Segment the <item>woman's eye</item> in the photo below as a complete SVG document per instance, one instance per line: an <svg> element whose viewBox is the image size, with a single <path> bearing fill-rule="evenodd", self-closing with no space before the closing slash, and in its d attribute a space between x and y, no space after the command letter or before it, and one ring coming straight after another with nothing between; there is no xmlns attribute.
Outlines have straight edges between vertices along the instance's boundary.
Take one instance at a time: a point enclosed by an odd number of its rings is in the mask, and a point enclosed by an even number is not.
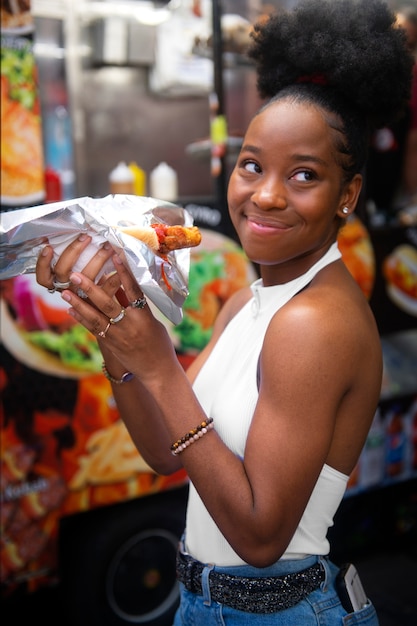
<svg viewBox="0 0 417 626"><path fill-rule="evenodd" d="M301 182L309 182L315 179L315 177L314 173L308 170L304 170L302 171L296 172L291 178Z"/></svg>
<svg viewBox="0 0 417 626"><path fill-rule="evenodd" d="M242 163L242 167L247 171L251 173L260 173L261 169L258 164L252 161L245 161Z"/></svg>

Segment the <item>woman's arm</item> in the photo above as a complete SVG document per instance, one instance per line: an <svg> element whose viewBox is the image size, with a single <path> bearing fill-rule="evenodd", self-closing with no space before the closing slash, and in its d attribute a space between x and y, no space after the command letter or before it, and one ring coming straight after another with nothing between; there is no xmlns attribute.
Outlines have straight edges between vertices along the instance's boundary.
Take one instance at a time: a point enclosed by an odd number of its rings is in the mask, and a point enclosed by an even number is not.
<svg viewBox="0 0 417 626"><path fill-rule="evenodd" d="M169 474L181 468L181 460L169 454L170 438L160 412L158 405L137 378L133 378L128 382L117 384L112 383L113 394L122 418L126 425L135 444L148 464L159 474ZM115 271L112 275L102 278L96 288L98 293L102 292L107 298L111 298L111 310L108 317L99 314L91 299L85 301L77 296L79 285L74 283L63 297L69 297L84 303L85 309L91 309L96 317L96 322L88 329L95 334L108 373L118 381L128 369L109 347L107 336L100 338L99 333L105 330L109 319L115 310L120 311L121 307L115 295L121 296L121 281ZM48 288L52 287L54 277L65 284L68 280L73 266L92 238L82 233L75 241L71 243L60 257L56 264L52 267L53 251L52 246L45 246L37 262L36 274L38 283ZM93 281L103 267L114 254L114 250L106 243L96 254L82 271ZM128 303L124 296L122 302L128 308ZM85 286L87 296L90 287Z"/></svg>
<svg viewBox="0 0 417 626"><path fill-rule="evenodd" d="M136 376L127 382L119 383L111 383L113 393L120 415L126 426L134 443L147 463L159 474L170 474L182 467L181 459L172 455L170 449L172 438L168 431L158 402ZM86 301L76 296L80 284L74 283L63 297L71 303L78 301L86 311L91 310L93 318L88 329L95 334L101 351L106 369L111 378L118 380L127 372L133 371L136 363L141 357L134 335L127 334L126 342L130 348L125 350L117 350L119 346L111 347L110 340L116 329L116 325L112 325L105 333L105 338L99 335L106 330L109 317L117 315L123 305L128 312L127 319L123 321L124 327L134 314L125 293L121 288L121 282L118 274L115 272L99 281L100 288L93 284L83 285L83 290L88 297L92 289L110 299L110 305L104 303L103 308L106 312L106 316L100 315L91 298ZM68 281L72 267L84 249L92 239L83 233L79 238L70 244L52 269L53 250L49 245L44 248L38 260L36 273L38 282L49 289L54 277L64 283ZM93 281L104 265L115 252L107 244L100 249L83 270L83 274ZM196 375L225 323L225 314L222 310L216 322L211 341L204 351L196 358L190 369L192 377ZM162 361L169 366L165 379L170 379L170 371L178 367L178 361L170 340L168 339ZM143 296L133 278L125 271L125 280L131 281L135 295L131 297L132 301ZM153 334L166 333L165 329L155 320L155 329L147 332ZM82 324L84 319L73 310L69 310ZM166 383L161 390L160 397L169 391ZM139 309L135 314L139 320L145 313Z"/></svg>

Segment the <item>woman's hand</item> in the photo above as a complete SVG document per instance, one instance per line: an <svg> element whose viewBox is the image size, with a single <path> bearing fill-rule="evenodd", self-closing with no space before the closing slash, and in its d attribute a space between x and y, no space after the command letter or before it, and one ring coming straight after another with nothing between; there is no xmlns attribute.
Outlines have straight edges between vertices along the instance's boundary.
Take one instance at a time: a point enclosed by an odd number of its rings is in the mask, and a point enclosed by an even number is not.
<svg viewBox="0 0 417 626"><path fill-rule="evenodd" d="M76 291L80 297L86 297L86 295L73 285L69 279L73 267L82 253L91 242L91 237L83 233L66 248L54 265L52 264L53 254L53 248L48 245L43 249L38 259L36 269L36 274L37 282L51 291L63 291L63 289L71 289ZM94 281L106 262L110 259L114 252L110 244L106 242L96 253L82 270L84 275L90 278ZM99 282L110 295L111 291L115 294L120 286L120 281L115 273L114 276L108 276Z"/></svg>
<svg viewBox="0 0 417 626"><path fill-rule="evenodd" d="M68 290L64 290L62 297L71 305L70 314L90 331L100 338L100 344L111 351L124 365L130 371L145 384L151 378L169 376L169 368L178 363L173 345L164 325L155 319L137 282L118 255L114 255L113 260L116 270L117 283L122 285L125 303L121 304L119 299L114 297L114 285L111 289L107 284L114 276L107 278L103 285L97 285L84 273L74 272L69 277L73 285L87 294L88 300L84 300Z"/></svg>
<svg viewBox="0 0 417 626"><path fill-rule="evenodd" d="M100 347L107 361L108 355L112 354L130 371L143 381L151 376L160 376L163 369L167 368L165 375L169 375L169 368L178 363L173 345L164 326L154 318L136 281L108 243L104 244L92 258L81 272L72 272L72 268L85 248L89 245L92 237L82 234L64 250L54 267L50 266L54 253L50 246L46 246L39 257L36 270L37 281L47 288L62 292L62 298L71 305L69 312L74 318L97 337ZM105 264L112 258L116 272L103 276L95 285L95 280Z"/></svg>

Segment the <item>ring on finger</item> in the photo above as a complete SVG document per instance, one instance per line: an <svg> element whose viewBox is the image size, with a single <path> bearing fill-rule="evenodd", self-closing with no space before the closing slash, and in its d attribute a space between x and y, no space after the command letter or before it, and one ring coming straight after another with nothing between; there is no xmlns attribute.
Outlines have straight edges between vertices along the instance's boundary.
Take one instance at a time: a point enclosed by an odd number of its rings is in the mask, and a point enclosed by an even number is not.
<svg viewBox="0 0 417 626"><path fill-rule="evenodd" d="M87 299L88 297L87 293L81 288L78 288L76 292L77 296L81 298L82 299Z"/></svg>
<svg viewBox="0 0 417 626"><path fill-rule="evenodd" d="M57 280L55 276L53 279L53 284L54 290L62 289L66 289L72 284L71 281L63 282Z"/></svg>
<svg viewBox="0 0 417 626"><path fill-rule="evenodd" d="M109 321L105 329L99 332L98 331L98 336L102 338L105 338L108 331L111 325L111 324Z"/></svg>
<svg viewBox="0 0 417 626"><path fill-rule="evenodd" d="M113 325L121 321L125 316L126 312L124 308L122 308L120 312L115 318L111 318L109 319L109 323Z"/></svg>
<svg viewBox="0 0 417 626"><path fill-rule="evenodd" d="M143 296L142 298L138 298L131 302L130 301L130 306L133 308L137 308L142 309L144 308L147 302L146 298Z"/></svg>

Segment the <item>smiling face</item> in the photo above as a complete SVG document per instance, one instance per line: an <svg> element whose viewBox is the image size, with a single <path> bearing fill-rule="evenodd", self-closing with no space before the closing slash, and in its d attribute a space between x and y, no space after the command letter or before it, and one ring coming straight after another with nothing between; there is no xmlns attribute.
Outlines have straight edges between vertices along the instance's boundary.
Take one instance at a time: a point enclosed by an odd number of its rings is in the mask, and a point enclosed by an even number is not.
<svg viewBox="0 0 417 626"><path fill-rule="evenodd" d="M351 213L355 207L361 184L361 176L357 176L349 183L345 185L335 145L337 131L331 128L326 120L330 116L311 104L295 102L284 99L270 104L252 120L245 137L241 151L230 179L228 191L228 202L231 219L244 249L249 258L260 265L265 284L274 284L291 280L303 273L316 262L336 239L340 218L347 216L341 211L346 205Z"/></svg>

